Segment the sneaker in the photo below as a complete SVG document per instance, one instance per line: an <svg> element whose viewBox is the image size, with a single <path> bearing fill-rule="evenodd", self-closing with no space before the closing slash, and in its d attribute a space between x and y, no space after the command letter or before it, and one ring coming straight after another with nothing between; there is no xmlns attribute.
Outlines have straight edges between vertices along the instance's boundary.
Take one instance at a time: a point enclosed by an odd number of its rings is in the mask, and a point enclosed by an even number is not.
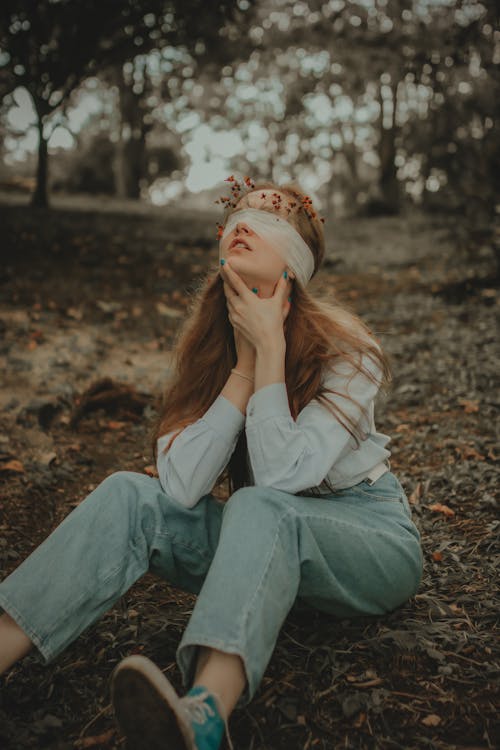
<svg viewBox="0 0 500 750"><path fill-rule="evenodd" d="M127 739L127 750L218 750L227 724L223 716L223 709L217 696L200 686L192 687L185 697L180 698L167 678L152 661L142 655L132 655L122 660L113 672L111 688L112 700L118 725ZM229 747L233 748L228 732Z"/></svg>

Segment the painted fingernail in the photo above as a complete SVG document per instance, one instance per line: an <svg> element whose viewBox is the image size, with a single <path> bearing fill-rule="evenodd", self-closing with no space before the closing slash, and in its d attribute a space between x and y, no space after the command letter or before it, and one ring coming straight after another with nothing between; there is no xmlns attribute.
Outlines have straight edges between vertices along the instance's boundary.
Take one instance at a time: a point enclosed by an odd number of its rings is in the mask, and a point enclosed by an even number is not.
<svg viewBox="0 0 500 750"><path fill-rule="evenodd" d="M284 278L287 279L288 277L288 273L285 269L283 276L284 274Z"/></svg>
<svg viewBox="0 0 500 750"><path fill-rule="evenodd" d="M220 260L220 265L224 265L225 263L225 259L223 258L221 259Z"/></svg>
<svg viewBox="0 0 500 750"><path fill-rule="evenodd" d="M258 293L258 290L255 286L253 289L252 287L252 292L256 294Z"/></svg>
<svg viewBox="0 0 500 750"><path fill-rule="evenodd" d="M288 300L291 304L292 300L292 297L288 297Z"/></svg>

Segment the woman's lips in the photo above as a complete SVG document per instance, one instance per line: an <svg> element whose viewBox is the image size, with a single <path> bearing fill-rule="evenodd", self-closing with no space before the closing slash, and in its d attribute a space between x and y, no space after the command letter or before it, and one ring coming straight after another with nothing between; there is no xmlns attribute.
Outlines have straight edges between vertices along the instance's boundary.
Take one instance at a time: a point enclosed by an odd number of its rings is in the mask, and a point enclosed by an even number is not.
<svg viewBox="0 0 500 750"><path fill-rule="evenodd" d="M251 250L251 249L248 245L245 240L239 239L237 239L232 242L229 249L231 250L236 249L242 249Z"/></svg>
<svg viewBox="0 0 500 750"><path fill-rule="evenodd" d="M250 250L248 247L239 245L235 245L230 248L230 252L242 251L243 252L249 252Z"/></svg>

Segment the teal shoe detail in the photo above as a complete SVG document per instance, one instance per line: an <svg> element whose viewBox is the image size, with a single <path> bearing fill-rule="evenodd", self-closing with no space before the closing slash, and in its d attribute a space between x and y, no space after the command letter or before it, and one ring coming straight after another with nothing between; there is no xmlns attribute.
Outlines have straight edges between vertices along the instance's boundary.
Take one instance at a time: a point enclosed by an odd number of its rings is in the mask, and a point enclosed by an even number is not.
<svg viewBox="0 0 500 750"><path fill-rule="evenodd" d="M194 731L195 743L197 750L218 750L224 734L225 722L220 713L215 696L199 685L190 689L186 696L181 701Z"/></svg>
<svg viewBox="0 0 500 750"><path fill-rule="evenodd" d="M233 748L226 721L223 717L223 708L217 696L200 686L194 687L181 699L168 679L152 661L141 655L132 655L122 660L113 672L111 687L112 701L118 725L127 739L126 750L218 750L226 728L229 747Z"/></svg>

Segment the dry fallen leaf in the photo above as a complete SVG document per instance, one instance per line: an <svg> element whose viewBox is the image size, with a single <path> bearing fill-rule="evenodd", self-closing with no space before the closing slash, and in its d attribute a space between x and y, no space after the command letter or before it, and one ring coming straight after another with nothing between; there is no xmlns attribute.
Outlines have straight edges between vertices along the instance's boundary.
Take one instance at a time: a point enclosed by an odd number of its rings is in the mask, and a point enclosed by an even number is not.
<svg viewBox="0 0 500 750"><path fill-rule="evenodd" d="M451 517L455 515L455 511L448 506L440 503L436 503L427 507L432 511L441 513L447 517Z"/></svg>
<svg viewBox="0 0 500 750"><path fill-rule="evenodd" d="M360 712L360 713L355 721L354 720L353 726L356 728L360 728L366 721L367 716L365 712Z"/></svg>
<svg viewBox="0 0 500 750"><path fill-rule="evenodd" d="M437 551L432 553L432 557L434 561L438 562L442 561L443 557L443 556L441 551Z"/></svg>
<svg viewBox="0 0 500 750"><path fill-rule="evenodd" d="M84 750L85 748L89 748L94 747L98 745L102 746L107 744L113 737L115 733L115 729L110 729L103 733L95 736L77 739L74 743L75 750Z"/></svg>
<svg viewBox="0 0 500 750"><path fill-rule="evenodd" d="M24 473L24 466L19 460L13 459L7 462L0 465L0 471L12 471L18 473Z"/></svg>
<svg viewBox="0 0 500 750"><path fill-rule="evenodd" d="M108 429L117 430L125 428L127 426L127 422L115 420L111 420L106 423L108 424L107 425Z"/></svg>
<svg viewBox="0 0 500 750"><path fill-rule="evenodd" d="M157 477L158 473L156 467L152 465L148 465L143 468L144 473L145 473L150 476Z"/></svg>
<svg viewBox="0 0 500 750"><path fill-rule="evenodd" d="M411 505L415 505L419 504L422 494L422 486L421 482L418 482L415 488L411 494L408 499L410 504Z"/></svg>
<svg viewBox="0 0 500 750"><path fill-rule="evenodd" d="M435 714L429 714L421 720L421 723L425 725L426 726L438 726L441 722L441 718Z"/></svg>
<svg viewBox="0 0 500 750"><path fill-rule="evenodd" d="M465 413L471 413L479 411L479 404L478 400L471 400L463 398L459 398L458 401L460 405L464 407Z"/></svg>
<svg viewBox="0 0 500 750"><path fill-rule="evenodd" d="M455 448L455 452L464 460L472 459L481 461L485 461L485 457L478 452L473 446L465 445L456 445Z"/></svg>

